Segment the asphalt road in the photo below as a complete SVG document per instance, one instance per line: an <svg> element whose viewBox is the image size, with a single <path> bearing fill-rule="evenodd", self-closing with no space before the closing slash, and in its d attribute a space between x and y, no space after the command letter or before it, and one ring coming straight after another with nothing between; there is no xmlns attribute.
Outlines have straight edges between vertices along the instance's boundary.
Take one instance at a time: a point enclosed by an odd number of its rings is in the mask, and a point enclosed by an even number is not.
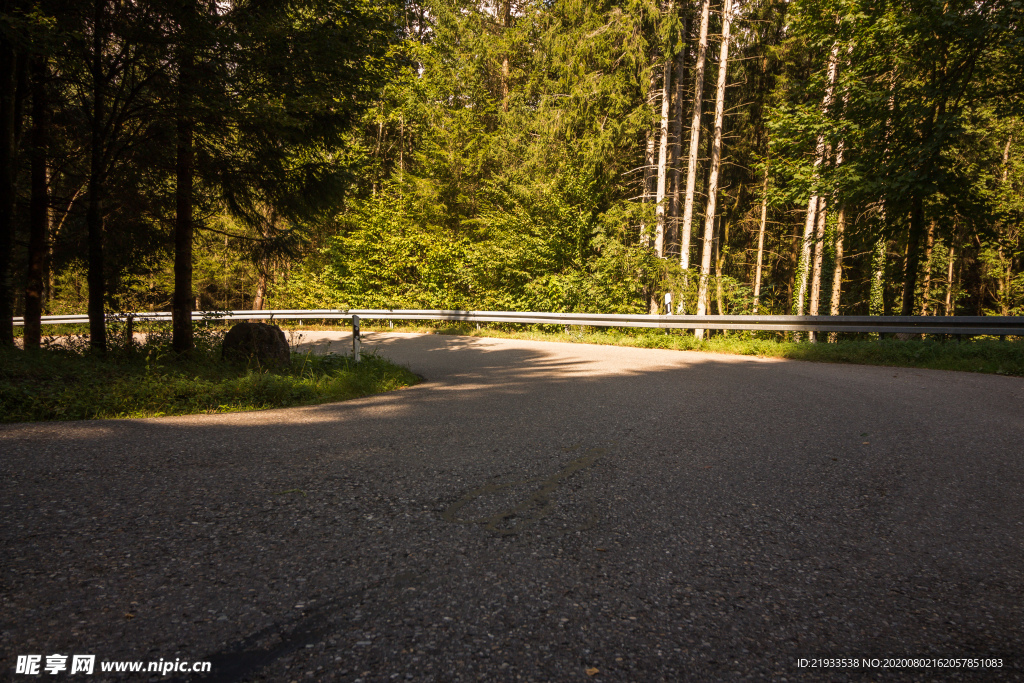
<svg viewBox="0 0 1024 683"><path fill-rule="evenodd" d="M441 336L375 334L366 343L427 378L414 388L339 404L217 416L0 426L0 667L13 680L17 655L95 654L98 661L211 660L211 680L515 681L838 680L1021 680L1024 671L1024 380L949 372L803 363L684 352ZM800 658L857 658L856 669L801 668ZM933 667L869 668L863 659L918 658ZM997 668L940 668L950 658L1002 660Z"/></svg>

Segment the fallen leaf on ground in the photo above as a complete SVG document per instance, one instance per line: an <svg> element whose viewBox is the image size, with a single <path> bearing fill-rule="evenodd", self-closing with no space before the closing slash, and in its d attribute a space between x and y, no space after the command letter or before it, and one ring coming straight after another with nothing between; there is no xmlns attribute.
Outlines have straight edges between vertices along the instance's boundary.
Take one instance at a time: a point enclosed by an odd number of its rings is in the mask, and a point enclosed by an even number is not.
<svg viewBox="0 0 1024 683"><path fill-rule="evenodd" d="M593 667L586 669L585 672L588 676L593 676L599 673L599 669L595 667Z"/></svg>

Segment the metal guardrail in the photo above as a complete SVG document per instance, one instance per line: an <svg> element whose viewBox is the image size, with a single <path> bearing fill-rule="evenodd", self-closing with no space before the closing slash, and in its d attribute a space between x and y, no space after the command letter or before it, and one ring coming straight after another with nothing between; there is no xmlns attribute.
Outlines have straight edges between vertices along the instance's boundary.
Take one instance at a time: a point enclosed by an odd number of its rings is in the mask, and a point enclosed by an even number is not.
<svg viewBox="0 0 1024 683"><path fill-rule="evenodd" d="M694 329L884 333L1016 336L1024 336L1024 317L1012 316L908 316L845 316L719 315L715 316L603 314L494 311L329 309L317 310L285 309L281 310L197 311L193 313L193 320L255 320L350 319L353 315L363 319L392 320L435 320L477 323L511 323L675 329ZM171 312L142 312L129 314L108 314L109 321L126 321L129 317L134 321L170 322ZM88 322L88 315L65 315L61 316L43 316L42 324L80 324ZM14 318L14 325L23 325L22 318Z"/></svg>

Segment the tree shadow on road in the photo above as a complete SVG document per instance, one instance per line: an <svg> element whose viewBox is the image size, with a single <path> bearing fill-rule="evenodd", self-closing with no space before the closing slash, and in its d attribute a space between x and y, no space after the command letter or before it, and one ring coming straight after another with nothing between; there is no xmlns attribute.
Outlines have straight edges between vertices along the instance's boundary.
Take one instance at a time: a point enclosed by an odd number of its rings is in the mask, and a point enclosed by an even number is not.
<svg viewBox="0 0 1024 683"><path fill-rule="evenodd" d="M556 641L572 662L585 651L676 652L666 660L650 655L651 679L673 669L721 678L699 654L708 641L717 661L773 661L814 653L875 655L921 653L947 642L945 654L1021 652L1022 487L1020 399L1001 377L950 384L944 375L847 366L828 366L676 352L422 335L368 335L365 347L409 366L427 379L416 387L341 403L248 413L139 420L11 425L0 428L0 498L4 503L2 584L11 606L0 634L2 652L96 652L110 659L139 659L143 652L211 657L221 668L220 680L279 679L295 661L337 667L326 643L336 640L346 669L382 671L408 665L427 641L452 661L464 640L477 653L487 635L518 634L503 645L527 658L525 645ZM555 681L569 674L556 658L525 673ZM567 631L559 619L576 619L580 604L594 606L586 631ZM510 615L499 631L488 614Z"/></svg>

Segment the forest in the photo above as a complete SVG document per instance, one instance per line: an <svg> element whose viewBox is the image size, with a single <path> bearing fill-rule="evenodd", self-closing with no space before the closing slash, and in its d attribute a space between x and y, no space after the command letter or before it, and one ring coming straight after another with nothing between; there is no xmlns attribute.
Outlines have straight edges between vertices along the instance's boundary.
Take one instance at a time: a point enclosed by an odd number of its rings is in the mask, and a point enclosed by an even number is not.
<svg viewBox="0 0 1024 683"><path fill-rule="evenodd" d="M14 345L13 316L24 316L24 346L40 346L40 315L89 312L92 348L107 348L107 313L171 309L175 350L192 348L192 310L288 308L402 308L704 314L887 315L1020 315L1024 309L1024 4L1016 0L623 0L424 0L0 0L0 345Z"/></svg>

